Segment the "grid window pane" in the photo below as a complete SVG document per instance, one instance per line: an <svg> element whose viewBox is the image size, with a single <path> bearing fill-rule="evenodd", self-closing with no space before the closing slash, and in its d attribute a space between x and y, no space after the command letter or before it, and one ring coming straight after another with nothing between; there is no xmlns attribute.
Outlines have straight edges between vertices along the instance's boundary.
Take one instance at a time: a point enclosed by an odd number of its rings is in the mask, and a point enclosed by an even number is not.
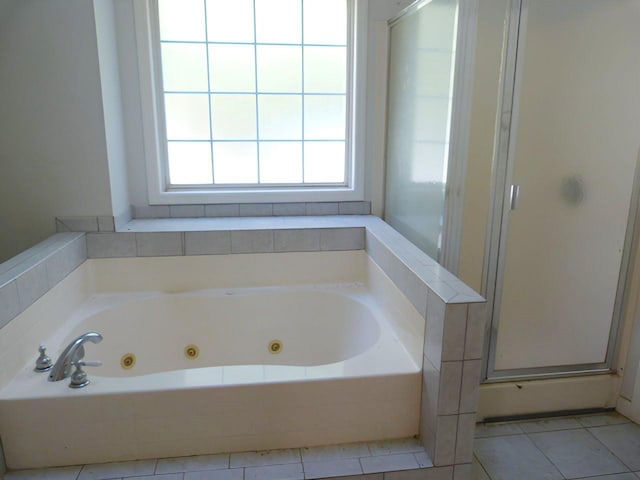
<svg viewBox="0 0 640 480"><path fill-rule="evenodd" d="M304 104L304 136L305 140L341 140L345 139L346 133L346 125L345 121L346 107L346 100L344 95L305 95Z"/></svg>
<svg viewBox="0 0 640 480"><path fill-rule="evenodd" d="M346 47L304 47L305 64L304 79L304 86L305 92L314 93L346 93Z"/></svg>
<svg viewBox="0 0 640 480"><path fill-rule="evenodd" d="M202 0L159 0L160 35L162 40L183 41L206 41L205 33L204 8L204 4Z"/></svg>
<svg viewBox="0 0 640 480"><path fill-rule="evenodd" d="M217 94L211 96L212 122L213 140L256 140L256 110L255 97L252 95L233 95Z"/></svg>
<svg viewBox="0 0 640 480"><path fill-rule="evenodd" d="M167 138L168 169L171 185L191 185L345 183L347 106L347 42L348 2L344 0L158 0Z"/></svg>
<svg viewBox="0 0 640 480"><path fill-rule="evenodd" d="M168 140L209 140L210 135L209 130L209 116L208 95L204 94L174 94L170 93L165 95L166 124Z"/></svg>
<svg viewBox="0 0 640 480"><path fill-rule="evenodd" d="M259 129L259 136L261 140L302 140L302 100L301 95L258 95Z"/></svg>
<svg viewBox="0 0 640 480"><path fill-rule="evenodd" d="M207 14L207 28L208 40L212 42L231 42L250 43L254 41L253 10L253 0L206 0Z"/></svg>
<svg viewBox="0 0 640 480"><path fill-rule="evenodd" d="M305 160L304 169L304 181L307 183L341 183L345 181L345 142L304 142L304 156Z"/></svg>
<svg viewBox="0 0 640 480"><path fill-rule="evenodd" d="M163 83L165 91L195 91L206 92L208 88L207 71L206 52L204 44L163 43L161 47L163 71Z"/></svg>
<svg viewBox="0 0 640 480"><path fill-rule="evenodd" d="M256 41L259 43L277 43L298 44L302 44L302 4L301 0L255 0L256 18Z"/></svg>
<svg viewBox="0 0 640 480"><path fill-rule="evenodd" d="M294 183L302 183L302 142L260 142L260 177L261 183L277 183L281 184Z"/></svg>
<svg viewBox="0 0 640 480"><path fill-rule="evenodd" d="M257 53L258 81L258 92L290 92L297 93L302 91L302 48L298 46L257 46Z"/></svg>
<svg viewBox="0 0 640 480"><path fill-rule="evenodd" d="M211 91L216 92L255 92L255 48L251 45L228 45L213 45L209 46L209 61L211 84Z"/></svg>
<svg viewBox="0 0 640 480"><path fill-rule="evenodd" d="M170 179L170 183L174 185L187 184L209 184L213 181L212 177L211 150L209 142L168 142L169 173Z"/></svg>
<svg viewBox="0 0 640 480"><path fill-rule="evenodd" d="M220 143L214 142L213 147L214 169L214 178L216 184L233 184L258 183L258 169L257 146L256 142L226 142Z"/></svg>
<svg viewBox="0 0 640 480"><path fill-rule="evenodd" d="M304 0L304 43L310 44L329 45L346 45L347 37L347 6L345 0Z"/></svg>

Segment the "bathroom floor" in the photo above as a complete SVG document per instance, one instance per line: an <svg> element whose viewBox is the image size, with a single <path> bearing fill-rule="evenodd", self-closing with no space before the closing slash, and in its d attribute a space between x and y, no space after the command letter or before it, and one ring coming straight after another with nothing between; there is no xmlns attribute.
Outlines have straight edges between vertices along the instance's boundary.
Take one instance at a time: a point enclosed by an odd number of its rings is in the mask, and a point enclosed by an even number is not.
<svg viewBox="0 0 640 480"><path fill-rule="evenodd" d="M415 438L394 441L324 447L214 455L66 467L53 469L20 471L6 474L6 480L97 480L135 478L139 480L277 480L312 478L341 478L345 480L397 480L438 479L447 474L445 469L424 468L432 465ZM477 426L472 480L554 480L577 479L602 480L640 480L640 427L617 413L607 413L594 415L558 418Z"/></svg>
<svg viewBox="0 0 640 480"><path fill-rule="evenodd" d="M291 480L341 478L345 480L403 480L407 478L416 479L441 480L448 471L451 476L451 467L432 468L432 462L426 454L419 440L411 438L397 440L306 448L183 457L109 463L36 470L23 470L5 474L5 480L105 480L109 479L146 480Z"/></svg>
<svg viewBox="0 0 640 480"><path fill-rule="evenodd" d="M474 451L473 480L551 480L560 479L619 480L637 480L640 476L640 427L617 413L604 414L485 425L477 425Z"/></svg>

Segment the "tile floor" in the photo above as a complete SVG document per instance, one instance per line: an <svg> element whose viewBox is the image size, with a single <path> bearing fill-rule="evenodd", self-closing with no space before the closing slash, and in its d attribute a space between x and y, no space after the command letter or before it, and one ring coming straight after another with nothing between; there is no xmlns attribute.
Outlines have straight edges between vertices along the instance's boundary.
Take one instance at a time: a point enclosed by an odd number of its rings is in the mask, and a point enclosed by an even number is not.
<svg viewBox="0 0 640 480"><path fill-rule="evenodd" d="M185 457L110 463L36 470L26 470L6 473L5 480L102 480L113 479L164 480L293 480L335 478L363 480L403 480L407 477L434 480L451 477L451 467L431 468L432 464L419 441L413 438L399 440L308 448Z"/></svg>
<svg viewBox="0 0 640 480"><path fill-rule="evenodd" d="M609 413L605 414L498 424L478 425L476 430L475 453L473 468L473 480L550 480L577 479L602 480L638 480L640 476L640 427L619 414Z"/></svg>
<svg viewBox="0 0 640 480"><path fill-rule="evenodd" d="M430 468L431 462L416 439L406 439L396 441L247 453L212 455L66 467L53 469L12 472L6 475L6 480L95 480L118 479L155 480L292 480L332 478L341 478L345 480L379 480L430 479L451 478L451 468ZM555 480L578 479L601 480L640 480L640 426L615 413L485 425L477 425L472 480Z"/></svg>

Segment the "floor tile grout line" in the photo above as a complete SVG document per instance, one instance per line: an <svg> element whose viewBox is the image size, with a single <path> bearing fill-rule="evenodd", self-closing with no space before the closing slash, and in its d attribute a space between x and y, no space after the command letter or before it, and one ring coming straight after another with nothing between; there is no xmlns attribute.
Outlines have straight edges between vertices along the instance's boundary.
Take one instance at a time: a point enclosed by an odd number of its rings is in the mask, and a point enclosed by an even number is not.
<svg viewBox="0 0 640 480"><path fill-rule="evenodd" d="M590 435L609 452L624 466L628 469L628 471L634 474L635 476L635 474L630 466L628 465L605 444L596 437L589 429L585 427L585 429L589 435ZM600 428L598 427L589 427L592 428Z"/></svg>
<svg viewBox="0 0 640 480"><path fill-rule="evenodd" d="M524 432L520 432L516 433L512 433L501 435L492 435L486 436L474 437L474 441L482 439L494 438L501 437L508 437L522 435L526 433Z"/></svg>
<svg viewBox="0 0 640 480"><path fill-rule="evenodd" d="M533 440L530 436L531 435L525 432L525 435L536 449L543 455L543 457L547 459L552 466L556 469L559 474L563 479L567 480L567 477L561 472L559 468L538 446ZM540 433L548 433L546 432L532 432L531 434ZM572 429L575 430L581 430L579 429ZM564 431L562 430L556 430L559 431Z"/></svg>
<svg viewBox="0 0 640 480"><path fill-rule="evenodd" d="M489 480L494 480L486 469L478 457L477 457L474 452L472 460L472 465L473 463L473 459L475 459L478 464Z"/></svg>
<svg viewBox="0 0 640 480"><path fill-rule="evenodd" d="M298 451L298 455L300 459L300 463L302 471L302 478L305 479L306 479L306 475L304 463L302 454L302 450L303 449L299 448L296 450Z"/></svg>

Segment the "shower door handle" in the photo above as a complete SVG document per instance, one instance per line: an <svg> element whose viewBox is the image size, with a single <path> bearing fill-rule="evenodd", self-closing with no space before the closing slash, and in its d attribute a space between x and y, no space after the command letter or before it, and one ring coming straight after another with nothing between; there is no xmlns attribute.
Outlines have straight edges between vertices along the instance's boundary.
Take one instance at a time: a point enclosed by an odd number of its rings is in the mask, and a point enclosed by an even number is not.
<svg viewBox="0 0 640 480"><path fill-rule="evenodd" d="M520 186L518 185L511 185L510 196L510 209L514 211L517 207L520 191Z"/></svg>

